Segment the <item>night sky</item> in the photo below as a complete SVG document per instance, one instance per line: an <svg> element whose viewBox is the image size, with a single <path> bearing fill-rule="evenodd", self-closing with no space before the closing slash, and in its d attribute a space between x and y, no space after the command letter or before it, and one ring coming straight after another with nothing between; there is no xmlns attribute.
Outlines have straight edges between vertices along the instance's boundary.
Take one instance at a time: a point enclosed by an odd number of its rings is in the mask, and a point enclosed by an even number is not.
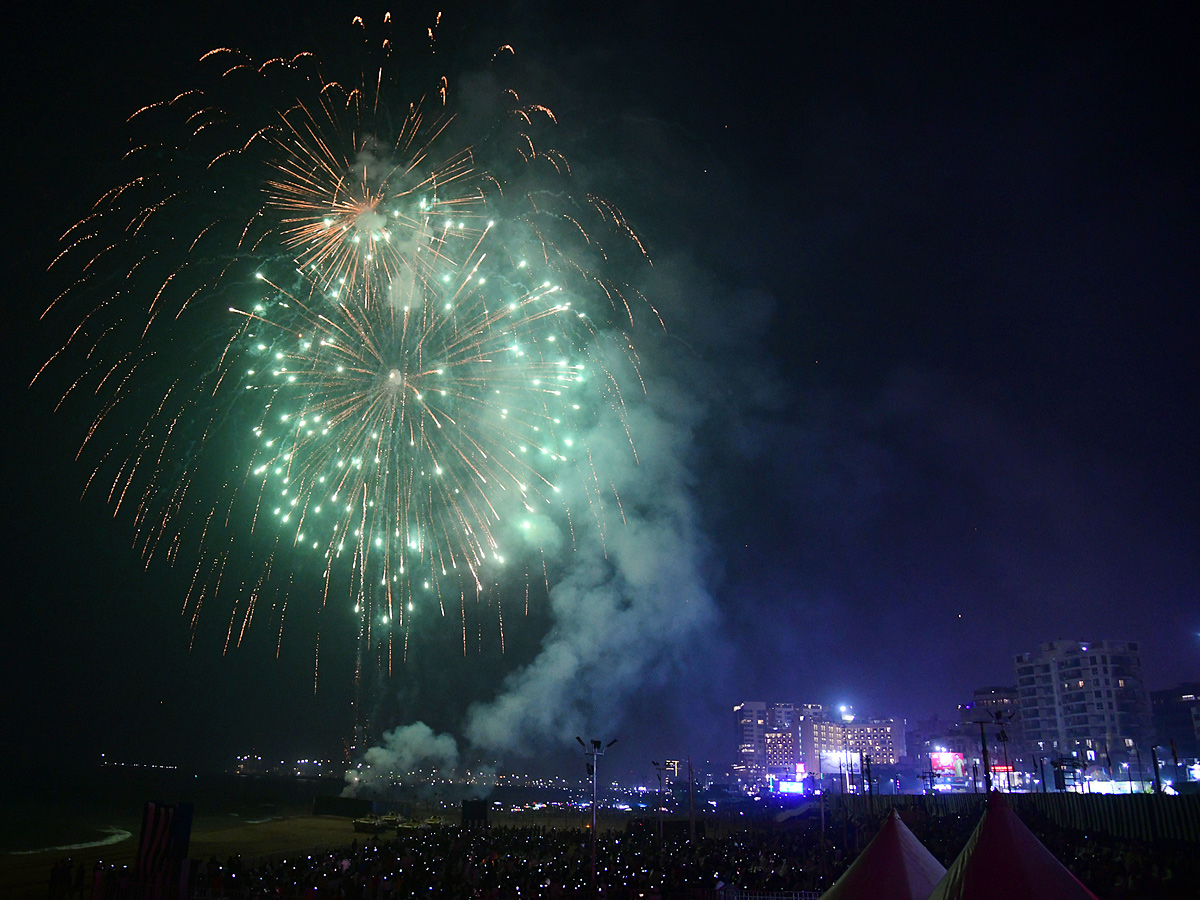
<svg viewBox="0 0 1200 900"><path fill-rule="evenodd" d="M508 73L527 99L555 110L559 142L581 186L620 205L655 261L634 277L668 323L643 346L655 415L671 418L673 441L649 439L646 453L668 452L697 527L688 556L708 596L680 615L677 635L660 620L621 645L654 658L603 703L562 718L565 742L537 741L533 768L576 764L573 735L620 737L613 764L636 774L659 756L732 759L731 705L745 699L848 703L868 716L949 717L977 686L1013 683L1012 656L1055 638L1139 640L1150 689L1200 678L1200 365L1200 202L1197 29L1170 8L1102 16L1092 5L983 4L890 8L836 2L681 13L671 4L601 4L599 11L535 3L444 6L438 63L468 86L501 43L518 51ZM353 635L322 635L322 684L314 696L311 639L286 640L277 660L273 626L223 656L221 614L195 640L179 612L191 565L145 567L132 548L130 520L109 515L101 495L78 500L88 469L73 460L84 422L52 412L58 390L26 385L66 335L37 317L61 285L44 273L61 235L107 187L131 110L189 87L200 54L223 44L263 57L332 45L358 7L208 3L169 8L97 6L81 14L54 9L11 27L6 61L6 377L4 642L6 755L58 764L109 758L216 769L251 749L269 756L337 755L348 732ZM454 621L426 638L378 695L380 729L420 720L458 734L468 703L492 699L504 674L532 663L553 618L545 608L506 623L509 647L460 655ZM394 9L398 26L424 31L432 13Z"/></svg>

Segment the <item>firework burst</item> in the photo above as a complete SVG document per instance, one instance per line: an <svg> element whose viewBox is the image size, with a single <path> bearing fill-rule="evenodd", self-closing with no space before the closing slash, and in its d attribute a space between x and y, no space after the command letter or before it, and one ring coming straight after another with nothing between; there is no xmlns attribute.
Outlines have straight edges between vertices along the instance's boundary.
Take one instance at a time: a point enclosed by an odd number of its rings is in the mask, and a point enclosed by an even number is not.
<svg viewBox="0 0 1200 900"><path fill-rule="evenodd" d="M615 499L588 458L584 435L599 403L621 409L623 379L606 360L637 364L625 329L643 300L601 273L610 239L641 249L616 207L594 197L575 199L565 158L535 149L534 133L554 118L504 91L486 128L456 120L444 78L413 101L400 101L392 43L375 42L357 80L337 81L308 53L258 64L230 49L214 50L201 61L215 72L210 86L141 109L130 118L136 139L122 164L130 174L67 234L54 267L77 272L66 297L89 297L92 305L47 366L74 371L62 399L92 410L80 452L95 460L87 489L105 491L115 514L131 507L136 545L147 559L196 560L184 610L195 625L207 600L231 607L225 646L239 643L267 596L282 639L287 602L271 586L314 566L322 573L319 605L355 610L364 645L391 648L420 609L456 610L466 639L466 605L485 596L507 563L548 582L547 552L570 540L572 512L561 502L563 479L579 479L598 522Z"/></svg>
<svg viewBox="0 0 1200 900"><path fill-rule="evenodd" d="M486 232L466 266L449 267L437 277L422 281L414 274L390 281L388 295L369 302L339 287L301 299L261 277L269 291L251 308L230 310L247 320L235 343L245 365L243 390L262 395L262 419L252 429L258 444L248 473L262 499L255 516L272 515L295 543L321 553L331 566L347 553L354 558L355 595L367 594L372 581L386 603L381 617L400 621L422 597L438 603L464 576L479 592L481 567L505 562L502 536L530 530L536 517L557 505L558 479L575 464L575 423L591 400L586 389L597 362L587 353L596 336L557 286L547 281L534 285L486 272Z"/></svg>

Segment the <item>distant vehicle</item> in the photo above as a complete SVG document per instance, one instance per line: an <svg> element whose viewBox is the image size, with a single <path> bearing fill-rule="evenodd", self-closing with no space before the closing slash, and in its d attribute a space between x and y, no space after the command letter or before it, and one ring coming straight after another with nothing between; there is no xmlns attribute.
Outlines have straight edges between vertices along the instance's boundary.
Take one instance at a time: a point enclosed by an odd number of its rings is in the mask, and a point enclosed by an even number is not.
<svg viewBox="0 0 1200 900"><path fill-rule="evenodd" d="M368 816L353 820L353 826L355 831L360 833L375 834L379 834L395 826L387 824L382 817Z"/></svg>

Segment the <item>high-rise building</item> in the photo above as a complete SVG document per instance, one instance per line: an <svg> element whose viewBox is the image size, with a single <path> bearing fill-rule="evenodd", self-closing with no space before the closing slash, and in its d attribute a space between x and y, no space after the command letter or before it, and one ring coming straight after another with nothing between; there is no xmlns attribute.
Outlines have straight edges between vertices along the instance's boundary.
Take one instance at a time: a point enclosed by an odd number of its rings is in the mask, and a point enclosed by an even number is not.
<svg viewBox="0 0 1200 900"><path fill-rule="evenodd" d="M1180 759L1200 756L1200 682L1179 683L1176 687L1150 692L1156 743L1171 749Z"/></svg>
<svg viewBox="0 0 1200 900"><path fill-rule="evenodd" d="M776 702L769 704L767 712L767 728L772 731L785 731L794 725L796 717L796 706L791 703Z"/></svg>
<svg viewBox="0 0 1200 900"><path fill-rule="evenodd" d="M795 727L778 730L768 730L764 736L766 774L781 779L790 780L795 777L798 754L797 731Z"/></svg>
<svg viewBox="0 0 1200 900"><path fill-rule="evenodd" d="M767 703L760 701L748 701L734 706L735 719L738 736L738 752L734 767L736 772L748 779L756 779L765 774L766 761L765 735L767 728Z"/></svg>
<svg viewBox="0 0 1200 900"><path fill-rule="evenodd" d="M1020 721L1016 715L1019 705L1019 692L1016 686L1009 687L989 687L979 688L974 691L972 701L959 706L961 721L965 724L971 724L980 721L995 722Z"/></svg>
<svg viewBox="0 0 1200 900"><path fill-rule="evenodd" d="M861 755L869 755L875 765L895 765L905 752L903 719L879 719L857 722L849 708L841 707L832 715L819 704L748 701L734 707L738 744L737 760L733 769L744 779L758 780L768 776L785 779L795 777L798 764L809 774L818 774L850 770L852 761L856 768Z"/></svg>
<svg viewBox="0 0 1200 900"><path fill-rule="evenodd" d="M799 731L802 760L808 773L819 775L838 771L839 763L843 766L858 765L860 754L869 756L875 765L895 765L906 752L904 740L904 721L897 719L874 719L861 722L851 721L841 718L834 720L826 716L809 715L799 722Z"/></svg>
<svg viewBox="0 0 1200 900"><path fill-rule="evenodd" d="M890 719L873 719L863 722L841 723L844 739L845 749L852 754L868 755L875 765L895 766L906 751L904 740L904 720Z"/></svg>
<svg viewBox="0 0 1200 900"><path fill-rule="evenodd" d="M1019 714L1019 691L1016 686L1006 687L985 687L974 690L972 701L959 705L960 723L977 743L980 739L980 722L985 724L984 733L987 737L992 761L998 761L1007 756L1010 763L1027 754L1022 718Z"/></svg>
<svg viewBox="0 0 1200 900"><path fill-rule="evenodd" d="M756 780L771 775L782 778L794 776L796 763L803 763L805 759L799 729L800 723L807 718L823 718L823 707L819 704L802 704L783 702L746 701L734 707L738 747L734 769L743 779Z"/></svg>
<svg viewBox="0 0 1200 900"><path fill-rule="evenodd" d="M746 701L734 707L737 750L734 771L742 778L753 781L770 775L779 778L790 778L796 775L796 765L806 762L800 726L805 719L824 719L824 711L822 705L785 702Z"/></svg>
<svg viewBox="0 0 1200 900"><path fill-rule="evenodd" d="M1142 678L1139 646L1136 642L1059 640L1042 644L1038 653L1023 653L1015 657L1019 713L1024 739L1033 755L1068 755L1090 762L1105 762L1118 756L1123 760L1148 743L1151 733L1151 706Z"/></svg>
<svg viewBox="0 0 1200 900"><path fill-rule="evenodd" d="M799 732L802 761L808 774L821 775L830 767L830 759L845 751L841 723L832 721L824 714L807 715L799 724ZM836 763L832 763L832 770L837 772Z"/></svg>

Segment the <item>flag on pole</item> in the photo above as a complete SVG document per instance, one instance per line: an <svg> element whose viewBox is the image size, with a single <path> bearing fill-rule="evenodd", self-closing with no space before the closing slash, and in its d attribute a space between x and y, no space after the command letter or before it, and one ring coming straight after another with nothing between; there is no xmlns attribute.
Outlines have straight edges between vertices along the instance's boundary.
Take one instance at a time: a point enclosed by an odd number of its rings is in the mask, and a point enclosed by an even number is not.
<svg viewBox="0 0 1200 900"><path fill-rule="evenodd" d="M187 857L194 806L190 803L168 804L148 802L144 806L142 827L135 866L136 877L143 886L161 885L175 862Z"/></svg>

